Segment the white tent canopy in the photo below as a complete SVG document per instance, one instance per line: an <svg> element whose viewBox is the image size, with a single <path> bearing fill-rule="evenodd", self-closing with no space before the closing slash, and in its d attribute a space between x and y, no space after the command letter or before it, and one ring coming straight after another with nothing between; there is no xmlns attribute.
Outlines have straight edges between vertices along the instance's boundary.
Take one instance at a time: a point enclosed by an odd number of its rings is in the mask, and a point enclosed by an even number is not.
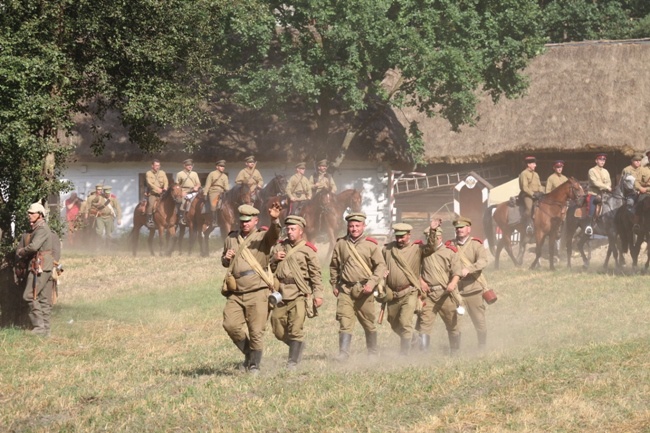
<svg viewBox="0 0 650 433"><path fill-rule="evenodd" d="M517 196L520 191L518 177L512 180L500 185L493 188L489 191L488 206L495 205L509 200L513 196Z"/></svg>

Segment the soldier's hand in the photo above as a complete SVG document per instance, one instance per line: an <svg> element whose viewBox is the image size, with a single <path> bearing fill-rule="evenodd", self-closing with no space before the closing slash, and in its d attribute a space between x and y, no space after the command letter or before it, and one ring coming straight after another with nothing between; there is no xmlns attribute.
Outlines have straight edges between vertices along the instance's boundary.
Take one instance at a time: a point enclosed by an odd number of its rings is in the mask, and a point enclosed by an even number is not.
<svg viewBox="0 0 650 433"><path fill-rule="evenodd" d="M279 218L280 213L282 209L281 205L278 203L273 203L269 209L268 208L269 216L273 219L275 219Z"/></svg>
<svg viewBox="0 0 650 433"><path fill-rule="evenodd" d="M462 271L462 278L465 278L469 273L469 269L465 268L463 268Z"/></svg>
<svg viewBox="0 0 650 433"><path fill-rule="evenodd" d="M231 249L229 249L228 251L227 249L225 256L224 256L227 260L231 260L234 256L235 255L235 251Z"/></svg>
<svg viewBox="0 0 650 433"><path fill-rule="evenodd" d="M334 287L333 290L333 295L336 297L338 297L339 293L339 289L336 287Z"/></svg>
<svg viewBox="0 0 650 433"><path fill-rule="evenodd" d="M25 249L24 248L20 248L16 251L16 255L19 257L23 257L25 253Z"/></svg>
<svg viewBox="0 0 650 433"><path fill-rule="evenodd" d="M419 283L421 284L420 288L422 292L427 293L431 292L430 291L429 285L424 282Z"/></svg>
<svg viewBox="0 0 650 433"><path fill-rule="evenodd" d="M366 294L370 294L373 290L373 288L368 284L367 284L363 286L363 293Z"/></svg>
<svg viewBox="0 0 650 433"><path fill-rule="evenodd" d="M434 219L431 220L430 225L430 229L433 230L434 230L441 226L443 220L434 218Z"/></svg>
<svg viewBox="0 0 650 433"><path fill-rule="evenodd" d="M321 298L314 298L314 305L317 309L318 308L323 305L323 299Z"/></svg>
<svg viewBox="0 0 650 433"><path fill-rule="evenodd" d="M446 289L449 292L454 292L452 291L456 290L456 284L450 283L449 283Z"/></svg>
<svg viewBox="0 0 650 433"><path fill-rule="evenodd" d="M278 261L279 261L283 260L286 256L286 252L284 251L277 251L275 255L275 259Z"/></svg>

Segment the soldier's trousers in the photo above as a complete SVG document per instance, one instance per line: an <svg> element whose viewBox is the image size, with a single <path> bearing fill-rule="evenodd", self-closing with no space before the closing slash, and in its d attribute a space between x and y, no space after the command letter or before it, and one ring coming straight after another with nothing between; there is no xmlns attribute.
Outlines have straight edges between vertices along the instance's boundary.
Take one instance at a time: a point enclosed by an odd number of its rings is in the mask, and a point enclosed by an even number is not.
<svg viewBox="0 0 650 433"><path fill-rule="evenodd" d="M471 319L477 334L480 343L484 343L487 333L487 329L485 315L486 307L482 295L482 290L481 290L468 294L461 293L468 313Z"/></svg>
<svg viewBox="0 0 650 433"><path fill-rule="evenodd" d="M393 331L402 338L411 339L414 330L413 323L413 318L417 305L418 291L413 288L411 292L399 298L395 298L387 304L386 311L387 315L387 319L390 324Z"/></svg>
<svg viewBox="0 0 650 433"><path fill-rule="evenodd" d="M210 210L211 212L215 212L217 210L217 206L221 193L219 192L213 192L215 193L210 193L208 194L208 198L210 205Z"/></svg>
<svg viewBox="0 0 650 433"><path fill-rule="evenodd" d="M290 341L303 341L304 337L304 324L306 316L305 296L300 296L292 301L283 302L281 306L276 306L271 315L271 323L274 334L277 339L286 343Z"/></svg>
<svg viewBox="0 0 650 433"><path fill-rule="evenodd" d="M34 330L39 331L49 331L50 327L50 321L52 305L51 306L52 293L51 272L42 272L40 276L36 276L31 272L27 275L26 286L23 295L23 299L28 303L29 309L29 317Z"/></svg>
<svg viewBox="0 0 650 433"><path fill-rule="evenodd" d="M376 332L376 312L374 296L372 294L364 295L355 300L348 295L339 290L337 301L336 319L340 326L339 333L351 334L354 328L355 320L355 316L365 331L372 332Z"/></svg>
<svg viewBox="0 0 650 433"><path fill-rule="evenodd" d="M256 351L263 351L263 337L268 317L268 302L269 290L266 288L256 291L242 294L229 294L223 313L223 327L233 342L237 343L248 338L250 341L250 349Z"/></svg>
<svg viewBox="0 0 650 433"><path fill-rule="evenodd" d="M95 223L95 227L98 238L104 237L106 239L110 239L112 236L114 224L114 217L97 217Z"/></svg>
<svg viewBox="0 0 650 433"><path fill-rule="evenodd" d="M419 333L428 335L432 332L436 315L440 315L444 323L449 336L455 336L460 335L460 330L458 324L458 317L456 311L457 307L451 296L443 293L442 295L438 294L434 297L428 295L424 300L422 309L418 317L416 325L416 329Z"/></svg>
<svg viewBox="0 0 650 433"><path fill-rule="evenodd" d="M152 193L150 193L147 199L146 214L149 215L153 214L154 209L156 204L160 197L159 195L155 195Z"/></svg>

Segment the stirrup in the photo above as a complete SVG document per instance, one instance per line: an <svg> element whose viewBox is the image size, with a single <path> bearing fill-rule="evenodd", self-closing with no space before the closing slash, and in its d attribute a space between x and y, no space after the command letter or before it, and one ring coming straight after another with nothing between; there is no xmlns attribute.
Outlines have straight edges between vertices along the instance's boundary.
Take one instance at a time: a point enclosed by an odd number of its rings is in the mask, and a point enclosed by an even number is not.
<svg viewBox="0 0 650 433"><path fill-rule="evenodd" d="M593 229L591 225L588 225L585 229L584 233L589 236L593 235Z"/></svg>

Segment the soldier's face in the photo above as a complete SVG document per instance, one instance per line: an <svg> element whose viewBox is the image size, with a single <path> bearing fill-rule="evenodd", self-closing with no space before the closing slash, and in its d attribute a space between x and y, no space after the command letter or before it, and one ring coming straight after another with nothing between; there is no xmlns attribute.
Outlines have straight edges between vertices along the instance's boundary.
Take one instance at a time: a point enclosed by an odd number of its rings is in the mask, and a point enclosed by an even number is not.
<svg viewBox="0 0 650 433"><path fill-rule="evenodd" d="M606 159L604 158L598 158L596 159L596 163L599 167L603 167L605 165Z"/></svg>
<svg viewBox="0 0 650 433"><path fill-rule="evenodd" d="M536 167L536 163L534 162L527 164L529 169L533 171L535 171Z"/></svg>
<svg viewBox="0 0 650 433"><path fill-rule="evenodd" d="M225 168L224 166L217 166L217 170L221 171L219 172L224 172Z"/></svg>
<svg viewBox="0 0 650 433"><path fill-rule="evenodd" d="M563 170L563 166L557 166L555 167L555 171L557 174L561 174Z"/></svg>
<svg viewBox="0 0 650 433"><path fill-rule="evenodd" d="M247 234L251 232L256 226L258 221L258 217L254 217L249 221L240 221L240 230L243 234Z"/></svg>
<svg viewBox="0 0 650 433"><path fill-rule="evenodd" d="M457 239L464 239L468 237L470 235L471 231L471 226L466 226L462 227L459 227L455 228L456 234Z"/></svg>
<svg viewBox="0 0 650 433"><path fill-rule="evenodd" d="M297 168L296 171L297 169L297 173L304 175L305 171L305 168Z"/></svg>
<svg viewBox="0 0 650 433"><path fill-rule="evenodd" d="M103 189L101 188L97 188L96 190L96 194L98 195L102 195L103 193Z"/></svg>
<svg viewBox="0 0 650 433"><path fill-rule="evenodd" d="M396 240L397 244L401 247L407 246L410 243L411 235L412 234L408 233L407 234L396 236Z"/></svg>
<svg viewBox="0 0 650 433"><path fill-rule="evenodd" d="M641 163L641 161L635 161L637 160L633 161L632 160L631 165L635 168L636 168L640 167Z"/></svg>
<svg viewBox="0 0 650 433"><path fill-rule="evenodd" d="M246 167L249 168L253 168L255 165L255 163L253 162L246 162Z"/></svg>
<svg viewBox="0 0 650 433"><path fill-rule="evenodd" d="M33 224L38 221L41 216L41 214L39 213L32 213L28 212L28 217L30 224Z"/></svg>
<svg viewBox="0 0 650 433"><path fill-rule="evenodd" d="M190 171L192 170L193 166L192 164L187 164L185 165L184 166L185 170Z"/></svg>
<svg viewBox="0 0 650 433"><path fill-rule="evenodd" d="M365 223L364 222L356 221L349 221L347 227L349 235L353 238L356 238L362 235L364 231L365 227Z"/></svg>
<svg viewBox="0 0 650 433"><path fill-rule="evenodd" d="M152 171L157 172L160 168L160 162L155 162L151 164Z"/></svg>
<svg viewBox="0 0 650 433"><path fill-rule="evenodd" d="M325 173L327 169L327 166L321 165L318 166L318 171L321 173Z"/></svg>
<svg viewBox="0 0 650 433"><path fill-rule="evenodd" d="M302 228L298 225L287 225L286 230L287 236L291 243L293 243L302 239L303 233L304 232Z"/></svg>

